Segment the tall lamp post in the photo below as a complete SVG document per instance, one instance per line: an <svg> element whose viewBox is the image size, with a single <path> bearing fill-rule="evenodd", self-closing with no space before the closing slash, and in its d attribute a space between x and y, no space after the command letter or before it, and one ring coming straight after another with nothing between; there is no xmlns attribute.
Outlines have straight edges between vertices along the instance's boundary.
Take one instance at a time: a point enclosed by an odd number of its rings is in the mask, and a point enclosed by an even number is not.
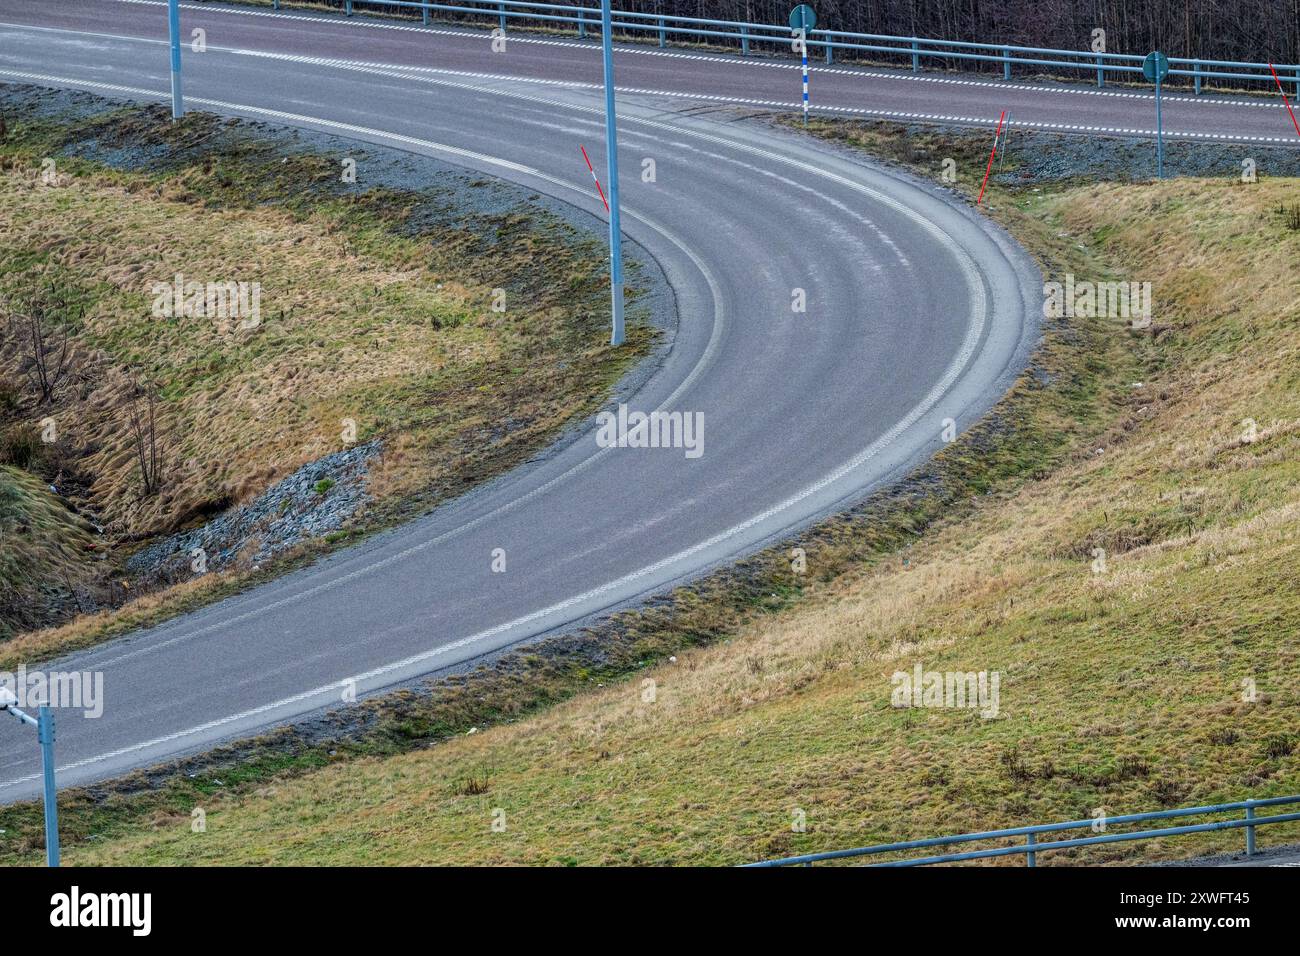
<svg viewBox="0 0 1300 956"><path fill-rule="evenodd" d="M610 217L609 224L611 272L612 318L611 345L618 346L624 342L624 287L621 242L619 187L617 160L617 139L611 33L611 13L610 0L602 0L602 37L606 116L607 172L610 187Z"/></svg>
<svg viewBox="0 0 1300 956"><path fill-rule="evenodd" d="M173 120L178 120L184 115L181 82L181 61L179 11L179 0L168 0L168 16L170 47L170 59L172 102L172 114Z"/></svg>

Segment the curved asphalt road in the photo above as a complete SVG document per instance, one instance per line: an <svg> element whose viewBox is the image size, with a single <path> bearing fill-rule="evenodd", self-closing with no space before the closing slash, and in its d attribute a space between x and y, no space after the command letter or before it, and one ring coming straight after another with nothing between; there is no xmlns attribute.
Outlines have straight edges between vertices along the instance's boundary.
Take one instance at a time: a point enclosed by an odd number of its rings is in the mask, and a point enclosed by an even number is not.
<svg viewBox="0 0 1300 956"><path fill-rule="evenodd" d="M704 413L704 454L693 460L672 449L598 449L591 429L551 455L397 530L242 596L50 665L51 669L104 671L106 707L98 721L61 711L58 744L60 785L84 783L338 704L347 679L363 694L448 666L640 598L758 547L900 475L938 448L945 417L968 426L999 398L1023 364L1041 302L1040 276L1022 251L978 215L935 191L806 139L724 115L691 115L699 100L637 93L620 98L620 137L626 232L663 267L676 300L680 328L665 362L627 401L635 409L663 408ZM208 54L187 57L187 93L192 107L306 127L424 153L520 183L602 216L577 144L598 155L603 148L598 59L587 56L580 87L252 55L247 37L224 38L210 29ZM139 14L42 31L12 26L14 3L0 0L0 80L77 87L114 97L166 97L166 50L147 40L88 34L131 33ZM0 801L37 793L39 764L33 735L12 720L0 722ZM394 60L390 33L355 29L345 45L350 60L378 63ZM56 9L120 7L160 16L158 8L68 0ZM657 159L658 182L645 185L636 174L645 155ZM490 573L491 551L500 546L509 554L506 574ZM807 290L807 315L790 310L795 287Z"/></svg>

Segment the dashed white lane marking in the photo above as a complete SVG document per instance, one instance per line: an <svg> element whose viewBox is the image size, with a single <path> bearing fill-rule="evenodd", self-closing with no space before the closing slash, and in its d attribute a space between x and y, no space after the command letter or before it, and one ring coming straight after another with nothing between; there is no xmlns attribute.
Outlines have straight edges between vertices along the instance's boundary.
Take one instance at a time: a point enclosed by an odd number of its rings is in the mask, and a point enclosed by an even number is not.
<svg viewBox="0 0 1300 956"><path fill-rule="evenodd" d="M232 49L225 51L241 55L278 59L357 70L382 72L388 75L419 81L430 75L445 76L595 90L604 89L602 84L552 80L538 80L506 74L475 73L426 67L409 67L397 65ZM881 118L954 123L965 125L996 126L996 118L954 114L939 114L814 104L811 109L825 113L875 116ZM677 98L793 110L802 109L802 103L701 93L662 90L653 88L615 86L618 93ZM1155 129L1072 124L1019 120L1014 125L1018 128L1031 128L1053 131L1155 137ZM1290 136L1267 137L1237 134L1192 132L1165 129L1165 137L1218 141L1274 143L1300 147L1300 139ZM144 2L144 0L122 0L122 2Z"/></svg>
<svg viewBox="0 0 1300 956"><path fill-rule="evenodd" d="M1029 84L825 66L813 68L817 75L832 75L986 88L998 91L1010 90L1046 94L1064 94L1129 99L1153 99L1153 93L1067 87L1044 87ZM182 9L242 16L271 18L325 25L368 28L481 40L489 38L485 32L398 24L365 19L312 16L280 12L209 7L190 3L180 3ZM786 70L801 70L801 65L751 57L745 58L720 54L699 54L616 44L614 51L618 53ZM1265 98L1239 100L1210 97L1166 96L1165 103L1231 106L1284 109L1284 104ZM599 46L581 41L509 35L508 43L561 47L594 53L599 52ZM165 0L113 0L117 2L138 5L165 5ZM1092 69L1091 65L1083 64L1080 69ZM490 9L483 14L492 16Z"/></svg>
<svg viewBox="0 0 1300 956"><path fill-rule="evenodd" d="M344 69L378 72L418 82L429 75L446 76L577 89L603 90L603 84L533 78L508 74L481 73L394 64L388 64L245 49L208 46L209 51ZM877 117L885 119L995 127L996 118L967 115L873 109L812 103L811 110L822 113ZM616 86L618 93L653 96L789 110L802 109L802 103L798 102L727 96L716 94ZM1154 137L1157 131L1147 128L1059 123L1019 119L1013 124L1018 128L1028 128L1057 132ZM1300 147L1300 139L1293 136L1264 136L1165 129L1166 138L1230 142L1288 145ZM18 29L71 34L161 45L168 43L163 40L55 28L0 24ZM157 0L115 0L126 3L153 3Z"/></svg>
<svg viewBox="0 0 1300 956"><path fill-rule="evenodd" d="M549 80L536 80L511 75L475 73L422 67L412 69L404 66L284 55L300 61L351 69L383 71L389 75L418 80L427 75L439 75L597 90L604 89L602 84ZM811 109L826 113L875 116L880 118L956 123L963 125L996 126L996 118L954 114L940 114L813 104ZM618 93L667 97L795 110L803 108L800 102L724 96L714 94L672 91L649 88L615 86ZM1014 125L1018 128L1031 128L1054 131L1155 137L1155 129L1072 124L1019 120ZM1273 143L1300 147L1300 139L1289 135L1273 137L1184 131L1165 129L1165 137L1220 141ZM265 54L260 51L230 51L248 55L277 57L281 54Z"/></svg>

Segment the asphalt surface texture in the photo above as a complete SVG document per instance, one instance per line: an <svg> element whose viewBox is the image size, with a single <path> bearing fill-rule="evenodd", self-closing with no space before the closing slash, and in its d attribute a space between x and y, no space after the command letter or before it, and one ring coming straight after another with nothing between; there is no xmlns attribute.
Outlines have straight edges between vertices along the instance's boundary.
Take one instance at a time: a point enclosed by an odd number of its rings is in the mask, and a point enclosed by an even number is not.
<svg viewBox="0 0 1300 956"><path fill-rule="evenodd" d="M228 740L433 672L622 607L753 551L894 481L941 447L946 418L968 427L993 405L1016 377L1036 339L1042 280L1032 260L1006 235L951 193L743 114L743 107L788 109L797 105L798 75L792 64L622 46L616 56L624 233L658 262L675 298L677 329L663 363L620 400L637 411L665 410L703 416L702 455L675 448L600 448L594 426L579 430L537 461L396 530L240 596L45 666L104 673L105 707L99 719L59 713L59 786L82 784ZM207 52L183 54L188 107L329 133L422 154L521 184L602 220L605 214L578 148L602 157L605 144L599 49L589 42L515 36L496 54L485 32L183 3L182 33L205 29ZM169 98L165 5L144 0L63 0L56 5L0 0L0 81L72 88L135 101ZM991 125L1006 108L1023 123L1142 132L1151 101L1141 95L835 68L816 73L818 104L883 115ZM1278 103L1177 102L1168 97L1167 124L1200 138L1271 137L1288 131ZM0 802L29 798L39 792L39 751L26 727L0 721ZM509 556L506 574L490 571L497 547ZM647 156L657 162L654 183L638 175Z"/></svg>

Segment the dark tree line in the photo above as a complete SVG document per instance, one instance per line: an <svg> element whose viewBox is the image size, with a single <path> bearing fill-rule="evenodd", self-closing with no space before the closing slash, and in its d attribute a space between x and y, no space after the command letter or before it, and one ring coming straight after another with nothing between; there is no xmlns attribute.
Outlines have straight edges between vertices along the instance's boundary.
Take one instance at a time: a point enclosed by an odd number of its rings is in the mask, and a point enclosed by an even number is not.
<svg viewBox="0 0 1300 956"><path fill-rule="evenodd" d="M1089 48L1093 28L1105 29L1108 52L1144 54L1158 48L1170 55L1210 59L1289 63L1300 62L1300 0L811 0L821 27L859 32L1083 50ZM777 23L784 23L792 3L783 0L615 0L618 9Z"/></svg>

